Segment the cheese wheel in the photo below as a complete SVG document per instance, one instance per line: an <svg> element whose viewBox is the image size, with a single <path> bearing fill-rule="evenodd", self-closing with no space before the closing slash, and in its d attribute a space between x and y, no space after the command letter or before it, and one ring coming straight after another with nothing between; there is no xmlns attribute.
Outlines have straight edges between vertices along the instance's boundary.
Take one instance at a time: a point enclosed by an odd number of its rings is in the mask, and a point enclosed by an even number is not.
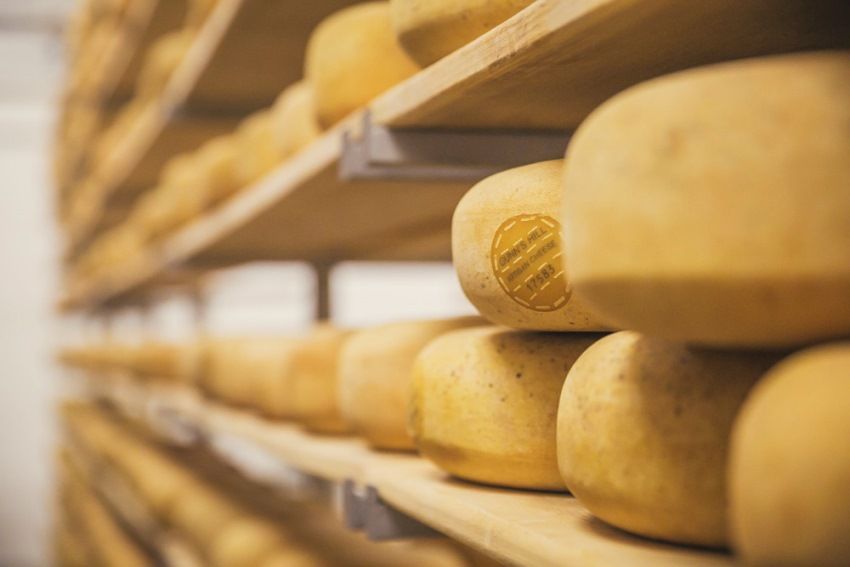
<svg viewBox="0 0 850 567"><path fill-rule="evenodd" d="M234 136L219 136L208 141L199 149L195 157L197 189L206 195L210 204L217 203L226 198L241 188L239 178L236 172L237 156L238 150Z"/></svg>
<svg viewBox="0 0 850 567"><path fill-rule="evenodd" d="M320 23L313 33L308 43L305 66L306 77L314 89L316 115L322 127L330 127L389 88L414 74L418 69L399 45L392 30L389 1L361 3L338 11Z"/></svg>
<svg viewBox="0 0 850 567"><path fill-rule="evenodd" d="M329 325L322 325L317 327L306 337L294 346L291 368L291 395L292 417L306 425L309 430L320 433L343 433L349 430L348 424L342 417L339 410L337 398L338 382L338 364L341 350L348 333L343 330L334 328Z"/></svg>
<svg viewBox="0 0 850 567"><path fill-rule="evenodd" d="M274 415L278 414L278 406L285 406L286 394L279 394L286 386L281 384L289 363L292 338L283 337L255 337L228 339L214 341L209 345L207 371L203 386L213 396L228 404L259 409Z"/></svg>
<svg viewBox="0 0 850 567"><path fill-rule="evenodd" d="M260 564L266 558L274 554L281 544L283 539L283 532L272 522L249 516L245 516L230 523L223 529L215 539L209 542L210 548L209 557L212 567L241 567Z"/></svg>
<svg viewBox="0 0 850 567"><path fill-rule="evenodd" d="M269 110L264 110L251 115L241 123L236 133L237 153L237 158L234 171L236 180L240 188L244 188L264 176L280 163L282 157L279 153L275 141L271 114Z"/></svg>
<svg viewBox="0 0 850 567"><path fill-rule="evenodd" d="M609 324L675 340L728 347L775 347L796 345L850 333L850 230L846 229L850 210L850 141L846 125L850 120L850 52L818 52L747 60L687 71L638 85L606 103L586 120L573 139L566 159L563 218L567 254L574 291Z"/></svg>
<svg viewBox="0 0 850 567"><path fill-rule="evenodd" d="M157 97L164 88L175 70L176 70L191 46L195 36L190 29L182 29L168 33L158 39L147 52L142 68L139 72L137 83L137 96L143 99Z"/></svg>
<svg viewBox="0 0 850 567"><path fill-rule="evenodd" d="M727 545L726 492L725 476L729 436L734 418L752 385L776 361L779 355L701 350L631 332L620 332L602 339L586 351L572 367L562 393L558 417L558 464L567 487L595 516L619 528L642 535L680 543L719 547Z"/></svg>
<svg viewBox="0 0 850 567"><path fill-rule="evenodd" d="M283 157L291 156L308 145L321 135L321 129L316 116L313 89L307 81L302 80L283 91L274 105L272 112L272 132L277 150Z"/></svg>
<svg viewBox="0 0 850 567"><path fill-rule="evenodd" d="M400 43L413 60L423 67L431 64L470 42L506 20L533 2L533 0L391 0L393 27Z"/></svg>
<svg viewBox="0 0 850 567"><path fill-rule="evenodd" d="M169 513L169 522L181 533L186 534L197 546L204 546L215 540L220 533L239 516L239 509L223 495L206 485L197 482L185 488L181 493Z"/></svg>
<svg viewBox="0 0 850 567"><path fill-rule="evenodd" d="M483 316L495 323L521 329L559 331L601 330L602 326L588 310L583 302L572 295L568 272L570 262L564 258L558 217L561 209L563 160L555 160L516 168L492 176L474 186L460 201L454 213L452 223L452 253L459 280L466 295Z"/></svg>
<svg viewBox="0 0 850 567"><path fill-rule="evenodd" d="M410 428L420 453L451 474L469 480L510 487L563 491L564 485L559 473L556 452L556 421L561 390L569 370L581 353L601 337L596 334L564 334L519 332L496 327L483 327L454 331L437 338L421 351L415 363L410 414Z"/></svg>
<svg viewBox="0 0 850 567"><path fill-rule="evenodd" d="M777 365L756 388L744 406L734 428L729 471L730 485L730 516L734 545L748 565L840 566L850 564L850 430L850 342L814 348L795 355Z"/></svg>
<svg viewBox="0 0 850 567"><path fill-rule="evenodd" d="M341 351L339 365L339 408L344 418L356 432L375 448L394 450L413 450L415 446L407 430L407 416L413 365L417 354L431 340L449 331L482 324L482 320L476 317L464 317L453 319L394 323L359 331L349 338Z"/></svg>

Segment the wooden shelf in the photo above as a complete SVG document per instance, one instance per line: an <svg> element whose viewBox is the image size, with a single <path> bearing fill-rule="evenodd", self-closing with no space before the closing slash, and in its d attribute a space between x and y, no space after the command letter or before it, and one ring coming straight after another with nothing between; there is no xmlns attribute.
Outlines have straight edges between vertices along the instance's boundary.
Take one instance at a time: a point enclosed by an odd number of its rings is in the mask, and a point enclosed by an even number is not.
<svg viewBox="0 0 850 567"><path fill-rule="evenodd" d="M192 150L210 138L233 130L239 119L256 110L270 105L283 89L301 78L305 47L310 33L323 18L356 0L318 0L307 2L292 0L221 0L158 100L154 102L115 150L92 174L98 181L100 202L93 215L71 230L68 254L72 257L87 244L96 233L106 227L100 221L107 218L113 223L120 221L137 195L154 184L164 163L174 155ZM117 209L119 214L105 215L107 209Z"/></svg>
<svg viewBox="0 0 850 567"><path fill-rule="evenodd" d="M779 10L771 0L684 3L672 0L582 0L566 3L555 0L539 0L507 22L378 98L370 107L374 120L387 126L408 128L571 129L606 98L637 82L692 66L755 55L849 44L850 11L842 1L829 1L814 6L803 0L787 1ZM307 260L321 263L345 259L448 259L450 248L449 226L452 210L469 183L442 184L431 181L342 183L337 177L341 131L357 128L357 115L278 168L265 179L171 237L164 244L125 265L116 266L115 276L69 291L65 306L98 306L155 282L172 267L209 268L256 260ZM170 154L186 149L229 123L213 123L204 116L176 113L177 108L211 108L226 98L240 99L227 75L250 48L238 47L249 35L238 26L261 25L258 0L226 1L171 83L161 106L144 120L106 166L113 203L133 195L132 186L141 187ZM316 3L317 11L294 18L304 25L345 2ZM269 19L300 11L288 3L272 10ZM300 59L307 31L290 45ZM291 69L299 68L294 53L285 52ZM259 40L251 45L260 53L270 45ZM184 126L191 133L175 142Z"/></svg>
<svg viewBox="0 0 850 567"><path fill-rule="evenodd" d="M687 68L746 57L794 51L850 45L850 10L842 0L815 3L805 0L789 0L778 5L774 0L714 0L710 2L681 2L677 0L573 0L538 0L508 21L385 94L372 105L375 121L391 126L453 128L459 127L560 129L576 127L593 109L621 90L648 79Z"/></svg>
<svg viewBox="0 0 850 567"><path fill-rule="evenodd" d="M293 424L268 421L249 413L212 404L185 390L162 387L146 391L148 403L171 408L171 415L183 421L192 421L205 439L213 441L219 438L238 440L280 460L285 466L337 483L348 480L376 489L382 501L412 518L501 561L516 565L557 566L597 564L612 565L728 566L733 564L731 556L726 553L669 545L633 536L610 527L595 519L572 497L566 494L523 491L484 486L453 479L427 461L412 454L375 452L356 438L311 435ZM238 470L243 463L232 463Z"/></svg>
<svg viewBox="0 0 850 567"><path fill-rule="evenodd" d="M181 230L158 246L116 268L111 278L91 282L79 288L70 290L63 302L67 307L96 306L128 295L165 276L170 268L207 269L256 260L307 260L322 263L344 260L450 260L450 218L459 199L470 186L470 182L401 182L391 181L343 183L337 176L342 131L361 120L355 115L255 184Z"/></svg>

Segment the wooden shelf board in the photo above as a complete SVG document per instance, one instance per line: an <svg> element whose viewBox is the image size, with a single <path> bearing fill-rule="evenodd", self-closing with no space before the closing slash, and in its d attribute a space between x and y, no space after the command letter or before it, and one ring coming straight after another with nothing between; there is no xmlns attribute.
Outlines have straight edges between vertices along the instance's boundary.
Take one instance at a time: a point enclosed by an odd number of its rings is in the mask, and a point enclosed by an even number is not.
<svg viewBox="0 0 850 567"><path fill-rule="evenodd" d="M621 90L642 81L682 69L723 61L767 54L850 45L850 8L841 0L813 3L807 0L790 0L779 6L772 0L715 0L708 2L682 2L678 0L578 0L567 2L556 0L538 0L508 21L386 93L372 105L374 120L387 125L409 127L574 128L596 107Z"/></svg>
<svg viewBox="0 0 850 567"><path fill-rule="evenodd" d="M259 181L180 230L160 244L115 269L111 278L92 282L70 292L63 303L68 307L97 305L129 294L164 277L173 267L209 269L253 261L306 260L328 263L341 260L450 260L450 220L456 204L472 183L420 182L343 182L338 179L336 168L339 161L341 131L361 119L356 114Z"/></svg>
<svg viewBox="0 0 850 567"><path fill-rule="evenodd" d="M375 487L383 500L399 510L445 534L509 564L562 567L567 565L728 566L733 564L731 556L726 553L666 544L634 536L608 526L593 517L569 494L524 491L479 485L451 478L429 462L412 454L375 452L357 438L312 435L295 424L269 421L250 413L206 402L193 409L201 430L209 436L233 436L256 444L296 469L334 481L352 479L361 484ZM159 394L169 396L167 389Z"/></svg>

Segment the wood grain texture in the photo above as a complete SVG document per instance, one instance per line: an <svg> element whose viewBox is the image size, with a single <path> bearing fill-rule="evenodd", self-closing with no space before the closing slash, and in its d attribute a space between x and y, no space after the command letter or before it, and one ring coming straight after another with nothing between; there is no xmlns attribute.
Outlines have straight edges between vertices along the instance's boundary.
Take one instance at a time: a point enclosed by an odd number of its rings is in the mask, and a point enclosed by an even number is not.
<svg viewBox="0 0 850 567"><path fill-rule="evenodd" d="M514 17L385 94L372 105L375 121L392 126L440 127L573 128L597 106L621 90L642 81L685 68L759 55L850 45L850 5L841 0L814 2L806 0L713 0L694 2L671 0L539 0Z"/></svg>

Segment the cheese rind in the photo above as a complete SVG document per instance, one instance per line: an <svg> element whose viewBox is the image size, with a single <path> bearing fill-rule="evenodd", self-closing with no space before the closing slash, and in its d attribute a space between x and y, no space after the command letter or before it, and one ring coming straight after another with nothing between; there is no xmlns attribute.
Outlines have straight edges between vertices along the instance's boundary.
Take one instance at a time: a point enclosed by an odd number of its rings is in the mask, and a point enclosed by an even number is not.
<svg viewBox="0 0 850 567"><path fill-rule="evenodd" d="M576 361L569 373L561 397L558 418L558 463L567 488L598 518L617 527L637 534L679 543L720 547L727 545L727 518L726 471L729 435L738 410L752 386L781 355L770 353L741 353L703 350L630 332L618 332L595 343Z"/></svg>
<svg viewBox="0 0 850 567"><path fill-rule="evenodd" d="M641 84L617 96L595 111L575 133L566 159L562 221L574 292L613 327L634 329L655 336L715 346L742 347L792 346L850 334L850 230L846 229L850 208L850 139L846 125L850 120L850 52L815 52L735 62L687 71Z"/></svg>
<svg viewBox="0 0 850 567"><path fill-rule="evenodd" d="M357 4L339 11L327 18L315 29L308 43L304 74L314 89L316 113L320 124L324 127L330 127L386 90L415 73L418 68L399 45L392 30L389 2L380 1Z"/></svg>
<svg viewBox="0 0 850 567"><path fill-rule="evenodd" d="M734 545L747 565L850 565L850 493L847 488L850 470L850 342L817 347L795 354L773 368L751 394L736 421L733 433L729 472L731 529Z"/></svg>
<svg viewBox="0 0 850 567"><path fill-rule="evenodd" d="M417 354L431 340L451 330L482 324L482 320L476 317L465 317L453 319L394 323L359 331L353 334L342 348L339 365L339 407L344 418L355 432L365 438L374 448L394 450L413 450L415 446L407 430L407 418L413 365Z"/></svg>
<svg viewBox="0 0 850 567"><path fill-rule="evenodd" d="M450 332L432 341L418 355L414 368L413 391L409 419L409 428L422 455L453 475L478 482L511 487L563 491L564 485L559 473L556 452L556 421L560 394L569 369L582 352L601 337L597 334L528 333L487 326Z"/></svg>
<svg viewBox="0 0 850 567"><path fill-rule="evenodd" d="M424 67L433 63L466 44L495 27L533 2L533 0L391 0L393 27L404 50L419 64Z"/></svg>
<svg viewBox="0 0 850 567"><path fill-rule="evenodd" d="M492 176L475 185L460 201L454 213L452 223L452 253L459 280L466 295L483 316L495 323L526 330L565 331L601 330L605 328L570 291L570 261L564 257L558 217L561 211L563 160L554 160L511 169Z"/></svg>

